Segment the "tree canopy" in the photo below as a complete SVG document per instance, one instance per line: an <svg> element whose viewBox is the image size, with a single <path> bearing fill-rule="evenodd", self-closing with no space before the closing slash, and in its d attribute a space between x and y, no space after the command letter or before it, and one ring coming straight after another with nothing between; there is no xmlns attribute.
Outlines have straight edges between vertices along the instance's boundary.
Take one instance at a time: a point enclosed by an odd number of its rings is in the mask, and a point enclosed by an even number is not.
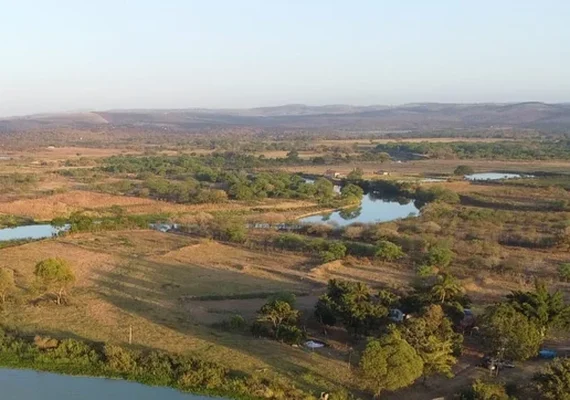
<svg viewBox="0 0 570 400"><path fill-rule="evenodd" d="M36 264L34 273L38 281L43 288L48 291L52 291L56 296L56 301L59 306L62 302L62 298L66 293L66 289L75 282L75 276L69 264L66 260L59 258L48 258Z"/></svg>
<svg viewBox="0 0 570 400"><path fill-rule="evenodd" d="M410 385L422 375L423 367L423 363L421 358L414 349L400 334L397 330L393 330L389 333L384 335L378 339L371 340L367 345L360 362L363 375L371 389L373 389L378 397L383 390L388 390L393 391Z"/></svg>

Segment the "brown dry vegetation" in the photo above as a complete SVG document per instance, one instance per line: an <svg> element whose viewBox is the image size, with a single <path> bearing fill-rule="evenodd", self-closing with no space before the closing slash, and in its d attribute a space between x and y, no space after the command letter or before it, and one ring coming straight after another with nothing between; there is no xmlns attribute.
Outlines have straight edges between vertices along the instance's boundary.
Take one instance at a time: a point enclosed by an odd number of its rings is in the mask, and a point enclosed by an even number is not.
<svg viewBox="0 0 570 400"><path fill-rule="evenodd" d="M38 220L50 220L57 217L65 217L76 211L103 211L112 206L120 206L129 214L174 213L186 213L239 210L246 210L254 208L262 210L288 210L298 208L306 208L313 207L314 203L290 200L285 201L269 200L254 205L237 202L231 202L219 204L206 204L186 205L135 197L112 195L93 192L75 190L69 192L35 198L17 200L9 202L0 203L0 213L31 217Z"/></svg>

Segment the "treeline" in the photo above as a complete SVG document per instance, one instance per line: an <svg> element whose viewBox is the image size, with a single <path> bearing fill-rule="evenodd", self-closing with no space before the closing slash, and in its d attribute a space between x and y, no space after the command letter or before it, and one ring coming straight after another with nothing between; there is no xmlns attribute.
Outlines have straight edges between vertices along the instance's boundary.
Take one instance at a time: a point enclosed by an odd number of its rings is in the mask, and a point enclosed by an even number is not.
<svg viewBox="0 0 570 400"><path fill-rule="evenodd" d="M420 156L432 158L486 159L516 159L525 160L548 159L570 159L570 140L555 141L512 141L490 142L421 142L392 142L377 145L375 151L401 156Z"/></svg>
<svg viewBox="0 0 570 400"><path fill-rule="evenodd" d="M169 386L180 390L246 400L277 400L281 399L300 400L316 400L315 396L293 386L290 382L283 379L257 375L244 377L235 375L227 368L217 363L190 356L153 350L142 351L112 344L95 343L74 339L59 339L37 336L33 338L0 329L0 365L13 368L27 368L43 371L50 371L75 375L84 375L120 378L158 386ZM349 400L346 392L340 391L330 397L335 400Z"/></svg>
<svg viewBox="0 0 570 400"><path fill-rule="evenodd" d="M112 206L107 210L110 216L95 217L81 212L74 212L68 217L59 217L52 220L51 224L56 227L67 227L67 229L61 233L69 232L73 233L78 232L93 232L108 231L130 229L149 229L150 224L168 220L169 214L151 214L127 215L121 207L117 206Z"/></svg>

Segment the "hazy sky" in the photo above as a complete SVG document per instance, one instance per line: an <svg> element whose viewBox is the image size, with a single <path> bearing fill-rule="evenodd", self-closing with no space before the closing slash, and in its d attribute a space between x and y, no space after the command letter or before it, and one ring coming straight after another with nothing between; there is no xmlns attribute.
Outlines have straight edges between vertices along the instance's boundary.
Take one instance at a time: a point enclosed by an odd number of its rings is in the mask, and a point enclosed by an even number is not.
<svg viewBox="0 0 570 400"><path fill-rule="evenodd" d="M460 102L541 100L551 102L570 101L570 0L287 0L0 0L0 115L84 109L134 108L244 107L290 103L327 104L333 103L390 104L425 101Z"/></svg>

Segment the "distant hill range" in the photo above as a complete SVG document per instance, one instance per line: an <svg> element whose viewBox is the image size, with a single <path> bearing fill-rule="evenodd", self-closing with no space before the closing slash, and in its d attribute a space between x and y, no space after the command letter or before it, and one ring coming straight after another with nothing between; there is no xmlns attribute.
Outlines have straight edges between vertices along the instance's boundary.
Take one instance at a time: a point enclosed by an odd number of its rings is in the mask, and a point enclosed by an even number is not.
<svg viewBox="0 0 570 400"><path fill-rule="evenodd" d="M190 130L208 127L233 126L247 126L265 128L304 129L370 130L387 131L426 131L448 129L521 128L545 130L570 130L570 103L556 104L549 104L538 102L525 102L508 104L456 104L422 103L393 106L359 106L341 105L309 106L300 104L244 109L144 109L99 111L95 112L32 115L22 117L0 118L0 131L7 132L59 127L95 128L99 126L128 127L141 127L161 129Z"/></svg>

